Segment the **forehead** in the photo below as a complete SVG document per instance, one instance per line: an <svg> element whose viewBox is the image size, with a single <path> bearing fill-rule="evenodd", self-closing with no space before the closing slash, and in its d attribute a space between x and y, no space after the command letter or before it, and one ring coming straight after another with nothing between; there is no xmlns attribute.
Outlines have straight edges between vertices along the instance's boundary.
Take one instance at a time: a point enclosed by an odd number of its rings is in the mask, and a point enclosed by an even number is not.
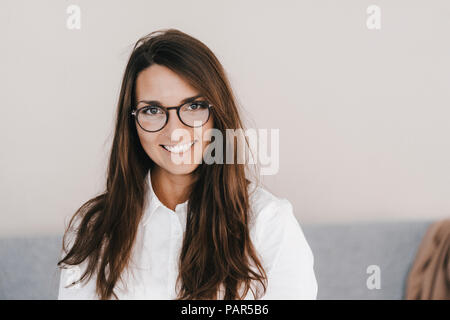
<svg viewBox="0 0 450 320"><path fill-rule="evenodd" d="M154 64L139 73L136 82L136 101L147 100L155 100L160 102L165 105L178 105L183 99L197 95L199 92L195 89L187 82L177 74L165 66Z"/></svg>

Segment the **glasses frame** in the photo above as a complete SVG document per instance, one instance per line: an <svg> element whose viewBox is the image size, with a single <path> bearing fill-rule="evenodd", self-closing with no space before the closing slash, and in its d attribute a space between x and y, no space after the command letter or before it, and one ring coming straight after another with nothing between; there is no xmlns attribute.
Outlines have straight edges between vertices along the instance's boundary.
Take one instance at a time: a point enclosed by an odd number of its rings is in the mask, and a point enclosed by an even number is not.
<svg viewBox="0 0 450 320"><path fill-rule="evenodd" d="M147 132L157 132L163 129L167 124L169 120L170 116L169 110L175 109L179 120L185 125L192 128L204 126L208 121L211 115L211 108L213 108L213 105L208 102L204 100L198 100L200 101L195 101L185 102L178 106L164 107L166 106L156 105L147 105L137 109L137 106L132 108L131 113L132 116L134 116L135 120L141 128L143 130ZM208 112L208 117L204 123L200 126L192 126L185 123L181 118L180 114L180 110L184 105L189 104L195 103L196 102L207 102ZM166 120L164 124L160 129L153 131L147 130L142 127L138 120L138 115L140 111L150 107L157 107L163 109L166 115Z"/></svg>

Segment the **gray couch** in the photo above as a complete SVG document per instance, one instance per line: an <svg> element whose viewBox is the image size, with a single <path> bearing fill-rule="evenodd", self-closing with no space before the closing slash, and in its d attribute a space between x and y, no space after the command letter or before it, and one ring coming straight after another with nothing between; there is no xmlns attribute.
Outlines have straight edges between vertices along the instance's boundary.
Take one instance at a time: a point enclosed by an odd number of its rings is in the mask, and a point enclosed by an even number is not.
<svg viewBox="0 0 450 320"><path fill-rule="evenodd" d="M316 275L318 283L318 299L402 299L404 294L406 278L414 260L419 245L428 227L433 221L414 221L409 222L386 222L343 224L303 224L302 228L314 254ZM56 265L60 253L62 236L50 236L34 238L0 238L0 299L57 299L59 276L59 271ZM376 265L380 267L381 289L368 289L366 282L369 275L366 268L371 265Z"/></svg>

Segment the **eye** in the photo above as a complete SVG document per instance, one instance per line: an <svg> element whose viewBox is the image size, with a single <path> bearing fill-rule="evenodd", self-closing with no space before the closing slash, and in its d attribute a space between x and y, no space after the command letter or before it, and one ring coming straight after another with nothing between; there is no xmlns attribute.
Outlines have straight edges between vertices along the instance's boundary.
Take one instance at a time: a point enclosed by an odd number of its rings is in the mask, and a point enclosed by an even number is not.
<svg viewBox="0 0 450 320"><path fill-rule="evenodd" d="M187 109L190 111L196 111L200 109L206 108L207 107L207 103L203 101L199 101L191 103Z"/></svg>
<svg viewBox="0 0 450 320"><path fill-rule="evenodd" d="M146 115L150 115L163 114L164 113L162 109L156 106L148 106L144 111L144 112Z"/></svg>

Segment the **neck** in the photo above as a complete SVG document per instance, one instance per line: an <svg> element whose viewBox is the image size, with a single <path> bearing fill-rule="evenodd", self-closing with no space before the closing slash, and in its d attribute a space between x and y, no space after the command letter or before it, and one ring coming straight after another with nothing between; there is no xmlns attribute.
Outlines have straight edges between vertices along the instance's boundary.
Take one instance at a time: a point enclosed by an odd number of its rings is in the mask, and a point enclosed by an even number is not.
<svg viewBox="0 0 450 320"><path fill-rule="evenodd" d="M174 211L177 204L185 202L188 198L188 192L193 181L194 180L192 174L173 174L164 169L160 168L159 166L155 166L152 170L150 175L153 189L156 195L161 202L168 208Z"/></svg>

